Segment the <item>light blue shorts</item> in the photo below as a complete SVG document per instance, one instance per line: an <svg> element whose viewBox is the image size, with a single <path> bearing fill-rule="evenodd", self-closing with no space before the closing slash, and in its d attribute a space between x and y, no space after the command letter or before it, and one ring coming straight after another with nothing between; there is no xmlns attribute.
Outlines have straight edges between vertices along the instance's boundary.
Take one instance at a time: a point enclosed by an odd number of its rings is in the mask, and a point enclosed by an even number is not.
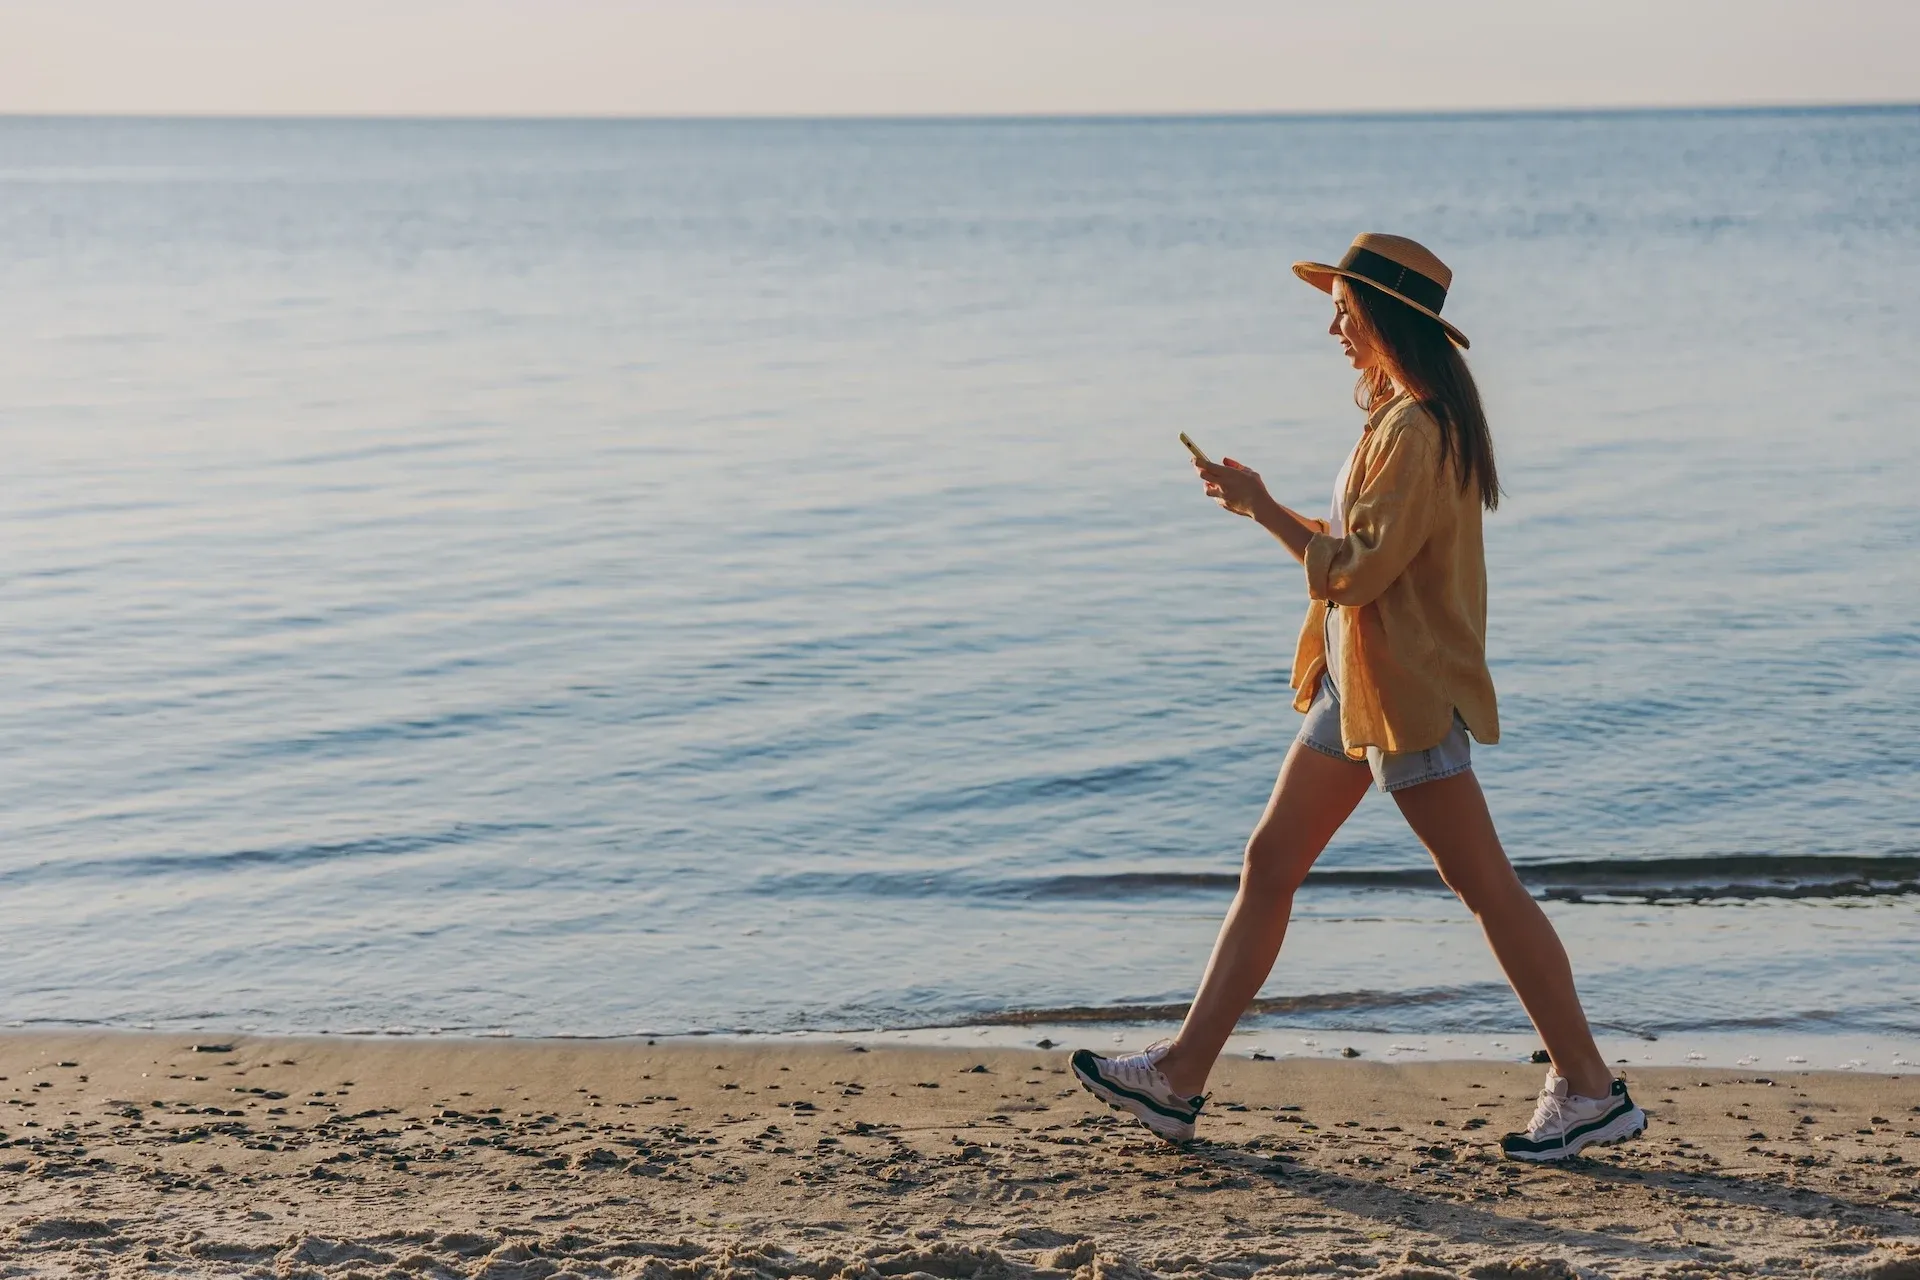
<svg viewBox="0 0 1920 1280"><path fill-rule="evenodd" d="M1458 774L1471 768L1470 744L1465 725L1456 710L1450 734L1438 745L1427 750L1388 754L1375 747L1367 748L1367 764L1380 791L1393 792ZM1345 754L1340 723L1340 704L1334 683L1323 673L1296 739L1319 753L1358 764Z"/></svg>

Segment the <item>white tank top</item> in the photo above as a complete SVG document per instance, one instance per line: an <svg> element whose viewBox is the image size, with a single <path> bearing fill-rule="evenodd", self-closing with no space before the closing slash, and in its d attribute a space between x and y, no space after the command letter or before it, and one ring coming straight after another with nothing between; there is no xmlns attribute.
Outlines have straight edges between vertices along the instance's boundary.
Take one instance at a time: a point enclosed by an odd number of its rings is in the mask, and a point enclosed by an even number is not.
<svg viewBox="0 0 1920 1280"><path fill-rule="evenodd" d="M1345 536L1344 515L1344 494L1349 478L1354 455L1359 447L1357 442L1337 473L1334 483L1328 525L1329 536L1337 538ZM1339 658L1342 623L1341 610L1330 606L1326 613L1324 636L1328 677L1337 691L1340 682Z"/></svg>

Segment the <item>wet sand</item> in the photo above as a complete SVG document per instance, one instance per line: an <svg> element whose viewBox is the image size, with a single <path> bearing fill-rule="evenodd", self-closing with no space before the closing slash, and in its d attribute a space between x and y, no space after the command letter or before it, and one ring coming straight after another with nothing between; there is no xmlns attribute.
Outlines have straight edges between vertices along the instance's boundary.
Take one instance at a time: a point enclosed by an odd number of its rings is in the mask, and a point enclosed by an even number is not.
<svg viewBox="0 0 1920 1280"><path fill-rule="evenodd" d="M1527 1118L1542 1068L1483 1064L1228 1060L1197 1144L1169 1148L1079 1091L1058 1052L725 1043L414 1041L10 1033L0 1046L0 1276L487 1277L492 1280L628 1275L667 1280L930 1276L946 1280L1095 1280L1312 1275L1422 1277L1820 1275L1920 1279L1920 1078L1648 1068L1628 1077L1653 1121L1646 1137L1559 1168L1503 1162L1494 1140Z"/></svg>

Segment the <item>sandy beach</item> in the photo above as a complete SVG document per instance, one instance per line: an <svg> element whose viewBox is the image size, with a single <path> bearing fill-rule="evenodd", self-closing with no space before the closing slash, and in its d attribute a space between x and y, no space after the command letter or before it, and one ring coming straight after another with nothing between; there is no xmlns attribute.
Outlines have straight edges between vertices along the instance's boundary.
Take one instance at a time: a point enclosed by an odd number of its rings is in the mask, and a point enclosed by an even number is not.
<svg viewBox="0 0 1920 1280"><path fill-rule="evenodd" d="M1224 1062L1199 1143L1169 1148L1093 1101L1073 1084L1061 1053L720 1042L499 1042L12 1033L0 1039L0 1276L546 1277L632 1275L675 1280L914 1276L1093 1280L1304 1275L1401 1277L1823 1275L1894 1279L1920 1275L1920 1080L1835 1072L1769 1076L1671 1068L1634 1072L1633 1088L1653 1120L1642 1140L1560 1168L1502 1162L1492 1140L1527 1117L1541 1068L1474 1063Z"/></svg>

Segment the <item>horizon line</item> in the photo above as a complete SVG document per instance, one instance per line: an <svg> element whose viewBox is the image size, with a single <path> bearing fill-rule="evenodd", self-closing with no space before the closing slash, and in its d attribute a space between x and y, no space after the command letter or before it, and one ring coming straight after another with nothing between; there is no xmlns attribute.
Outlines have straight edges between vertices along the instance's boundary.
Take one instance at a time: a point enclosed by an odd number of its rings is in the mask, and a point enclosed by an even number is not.
<svg viewBox="0 0 1920 1280"><path fill-rule="evenodd" d="M1042 112L648 113L333 112L143 111L0 111L0 121L311 122L419 123L928 123L1215 123L1340 120L1536 118L1641 115L1894 113L1920 110L1920 99L1798 102L1400 108L1356 108L1336 110L1051 111Z"/></svg>

